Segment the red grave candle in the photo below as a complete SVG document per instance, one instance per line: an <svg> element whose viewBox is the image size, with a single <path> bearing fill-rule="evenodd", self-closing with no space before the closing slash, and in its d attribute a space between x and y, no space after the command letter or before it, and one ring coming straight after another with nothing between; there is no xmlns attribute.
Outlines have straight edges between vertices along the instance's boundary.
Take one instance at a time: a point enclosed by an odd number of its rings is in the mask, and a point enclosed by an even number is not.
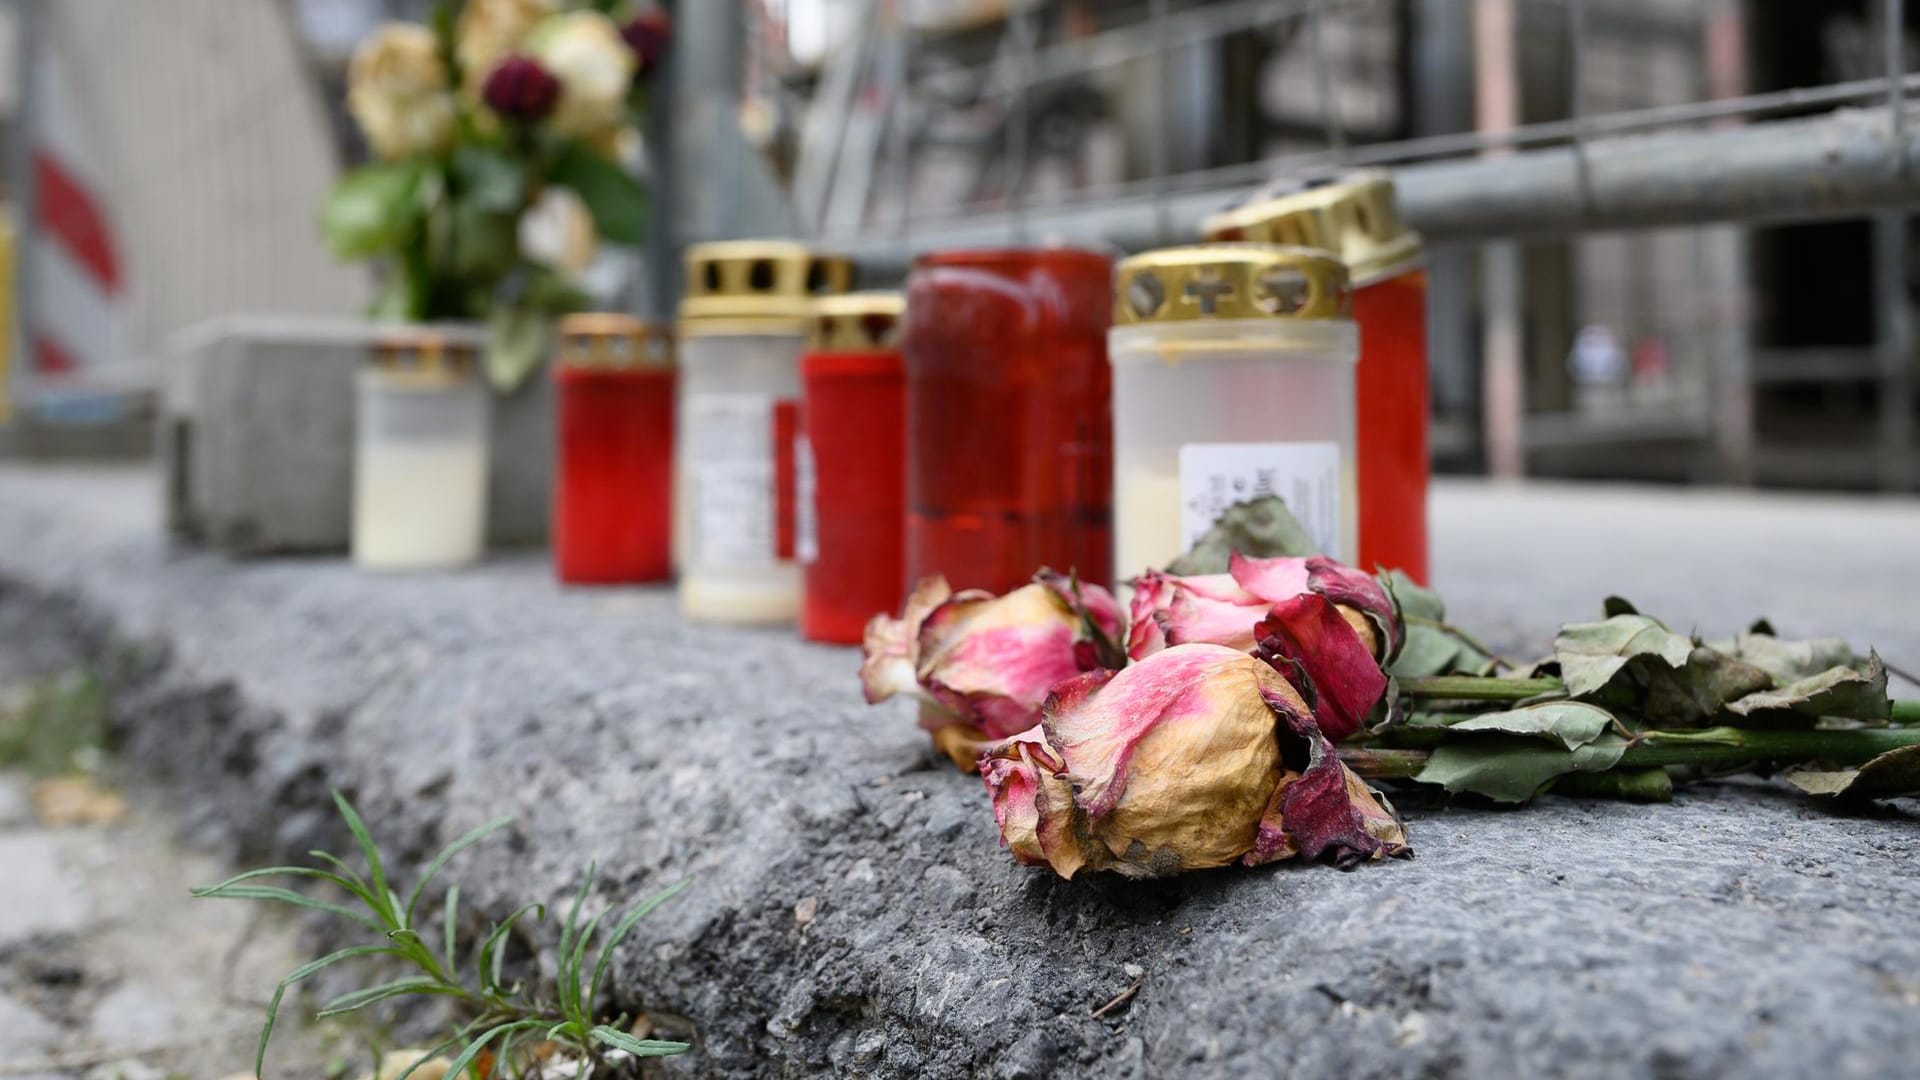
<svg viewBox="0 0 1920 1080"><path fill-rule="evenodd" d="M1381 171L1359 171L1336 180L1260 201L1212 218L1204 226L1209 239L1303 245L1331 251L1348 263L1354 284L1353 314L1360 331L1361 349L1357 370L1356 459L1360 566L1400 568L1422 584L1429 578L1427 499L1430 471L1426 324L1425 317L1426 282L1420 238L1399 219L1391 179Z"/></svg>
<svg viewBox="0 0 1920 1080"><path fill-rule="evenodd" d="M1105 336L1111 320L1111 259L1093 251L1058 248L957 251L928 254L915 261L907 285L907 321L902 343L907 373L908 451L907 582L929 574L944 574L952 586L1006 592L1025 584L1043 565L1105 586L1111 580L1111 395Z"/></svg>
<svg viewBox="0 0 1920 1080"><path fill-rule="evenodd" d="M876 613L893 611L900 603L904 566L906 470L906 376L897 338L904 301L897 293L856 294L818 300L807 353L801 358L803 432L795 442L795 554L804 566L804 595L800 626L803 636L818 642L859 644L867 621Z"/></svg>
<svg viewBox="0 0 1920 1080"><path fill-rule="evenodd" d="M551 535L554 571L567 584L604 584L661 581L670 577L673 437L675 381L671 338L664 328L619 315L595 313L567 317L557 326L560 348L553 371L556 387L556 455Z"/></svg>

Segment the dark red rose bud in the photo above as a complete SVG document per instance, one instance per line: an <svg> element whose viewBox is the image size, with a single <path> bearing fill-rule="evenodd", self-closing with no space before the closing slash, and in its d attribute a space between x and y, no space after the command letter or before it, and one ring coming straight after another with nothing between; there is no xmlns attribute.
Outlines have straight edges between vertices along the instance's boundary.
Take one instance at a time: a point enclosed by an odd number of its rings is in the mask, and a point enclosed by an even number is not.
<svg viewBox="0 0 1920 1080"><path fill-rule="evenodd" d="M671 19L665 11L655 8L641 12L625 24L621 30L622 37L635 54L642 72L652 70L671 41L672 32Z"/></svg>
<svg viewBox="0 0 1920 1080"><path fill-rule="evenodd" d="M540 120L552 111L560 95L561 86L558 80L536 61L527 57L515 55L505 58L487 78L483 88L483 98L488 107L503 117L530 122Z"/></svg>

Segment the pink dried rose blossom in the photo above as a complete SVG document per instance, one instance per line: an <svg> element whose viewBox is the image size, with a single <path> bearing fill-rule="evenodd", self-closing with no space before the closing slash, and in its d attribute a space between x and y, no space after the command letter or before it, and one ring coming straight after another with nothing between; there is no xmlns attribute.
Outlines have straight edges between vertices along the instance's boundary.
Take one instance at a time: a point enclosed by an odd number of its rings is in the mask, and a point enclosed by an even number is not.
<svg viewBox="0 0 1920 1080"><path fill-rule="evenodd" d="M1166 648L1118 672L1094 669L1063 683L1046 702L1040 726L989 747L980 765L1005 842L1020 862L1047 866L1069 879L1082 869L1110 869L1128 876L1151 877L1232 864L1328 856L1340 863L1409 853L1404 832L1389 806L1340 762L1301 695L1268 662L1228 646L1195 642Z"/></svg>
<svg viewBox="0 0 1920 1080"><path fill-rule="evenodd" d="M1275 605L1310 592L1333 602L1376 658L1385 662L1398 651L1402 633L1391 599L1373 576L1322 556L1257 558L1232 554L1228 573L1182 577L1150 570L1134 581L1127 652L1135 661L1168 646L1201 641L1250 651L1258 642L1254 628Z"/></svg>
<svg viewBox="0 0 1920 1080"><path fill-rule="evenodd" d="M936 744L962 768L972 770L980 745L1018 734L1036 724L1042 703L1058 683L1104 664L1123 662L1116 644L1121 622L1117 605L1107 590L1043 570L1033 583L999 597L978 589L953 593L942 577L927 578L914 587L899 618L877 615L867 626L861 675L867 700L873 704L904 693L924 702L920 723L935 735Z"/></svg>
<svg viewBox="0 0 1920 1080"><path fill-rule="evenodd" d="M1326 558L1248 558L1235 553L1226 574L1181 577L1150 571L1135 582L1128 651L1136 660L1182 643L1209 643L1258 653L1282 672L1308 702L1324 735L1338 743L1358 733L1389 687L1382 667L1399 647L1401 628L1390 598L1373 577Z"/></svg>

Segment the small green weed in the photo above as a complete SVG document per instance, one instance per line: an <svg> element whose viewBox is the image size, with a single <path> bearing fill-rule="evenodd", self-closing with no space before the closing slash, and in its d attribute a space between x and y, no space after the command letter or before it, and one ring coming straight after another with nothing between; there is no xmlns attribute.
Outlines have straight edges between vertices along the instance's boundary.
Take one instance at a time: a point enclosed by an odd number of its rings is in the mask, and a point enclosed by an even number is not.
<svg viewBox="0 0 1920 1080"><path fill-rule="evenodd" d="M581 1061L580 1080L601 1074L623 1059L679 1055L689 1048L687 1043L637 1038L627 1032L624 1015L604 1024L595 1005L616 948L645 916L686 887L684 881L640 902L601 935L602 914L581 925L582 910L595 876L590 866L560 929L556 960L557 976L551 986L504 985L503 969L509 934L521 920L544 921L545 906L529 903L495 925L462 962L457 935L459 887L448 887L437 928L419 924L419 906L428 886L454 856L508 824L508 818L494 821L460 837L432 859L403 902L363 821L347 799L337 792L332 795L367 865L365 876L325 850L309 852L328 868L283 866L251 871L194 892L197 897L276 901L322 911L361 927L371 940L326 955L288 973L274 992L259 1039L255 1068L258 1075L286 989L337 963L360 958L385 957L410 969L408 974L351 991L323 1004L316 1018L346 1015L390 999L431 996L455 999L465 1018L446 1039L403 1075L403 1080L428 1060L458 1051L447 1075L458 1076L490 1050L497 1075L519 1075L520 1049L551 1041ZM345 893L349 903L335 903L286 888L256 883L274 877L308 878ZM429 937L438 937L438 953Z"/></svg>

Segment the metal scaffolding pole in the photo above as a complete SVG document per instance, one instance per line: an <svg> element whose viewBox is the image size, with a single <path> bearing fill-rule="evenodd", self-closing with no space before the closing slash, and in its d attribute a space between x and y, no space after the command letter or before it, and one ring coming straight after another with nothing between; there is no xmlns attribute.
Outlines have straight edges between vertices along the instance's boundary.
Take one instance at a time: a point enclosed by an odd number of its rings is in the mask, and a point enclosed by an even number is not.
<svg viewBox="0 0 1920 1080"><path fill-rule="evenodd" d="M1814 118L1775 121L1732 128L1591 140L1585 146L1591 178L1591 205L1582 207L1574 149L1561 147L1520 152L1501 158L1414 164L1395 170L1403 216L1431 240L1516 238L1667 225L1746 224L1855 218L1877 209L1908 207L1920 201L1920 141L1893 142L1890 109L1843 110ZM1023 209L1031 233L1078 243L1107 243L1134 251L1153 244L1155 200L1144 197ZM915 224L914 250L1008 241L1013 235L1013 216L1004 213L979 213L960 219ZM1198 235L1200 222L1253 190L1237 187L1172 193L1166 208L1178 235ZM904 267L909 252L889 236L865 234L835 240L835 246L880 271ZM1888 166L1899 155L1910 163L1904 174Z"/></svg>
<svg viewBox="0 0 1920 1080"><path fill-rule="evenodd" d="M1878 328L1876 356L1879 376L1879 398L1877 474L1881 488L1896 492L1913 489L1914 414L1913 369L1914 330L1911 303L1908 291L1908 217L1904 212L1886 211L1876 215L1873 224L1873 258ZM1881 14L1892 128L1897 146L1907 135L1905 96L1902 91L1905 63L1904 0L1882 0ZM1891 155L1887 167L1897 178L1904 178L1910 170L1904 154Z"/></svg>
<svg viewBox="0 0 1920 1080"><path fill-rule="evenodd" d="M1481 248L1482 331L1481 340L1481 439L1487 471L1496 479L1513 480L1525 475L1524 429L1526 398L1522 324L1524 291L1519 244L1502 238ZM1474 11L1476 128L1482 131L1504 132L1518 125L1519 111L1514 0L1476 0ZM1577 181L1588 172L1583 144L1576 140L1573 150ZM1512 152L1493 148L1484 159L1503 167ZM1587 206L1591 183L1579 183L1580 205Z"/></svg>

